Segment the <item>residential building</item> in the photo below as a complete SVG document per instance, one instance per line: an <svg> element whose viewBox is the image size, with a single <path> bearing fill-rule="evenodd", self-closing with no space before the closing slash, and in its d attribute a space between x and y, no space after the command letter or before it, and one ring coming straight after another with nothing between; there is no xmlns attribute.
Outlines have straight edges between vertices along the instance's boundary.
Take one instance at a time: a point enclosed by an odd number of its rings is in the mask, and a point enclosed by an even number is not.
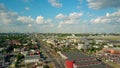
<svg viewBox="0 0 120 68"><path fill-rule="evenodd" d="M38 62L40 59L40 55L32 55L30 56L25 56L25 63L27 63Z"/></svg>
<svg viewBox="0 0 120 68"><path fill-rule="evenodd" d="M5 57L4 55L0 54L0 68L4 66L5 62L4 56Z"/></svg>

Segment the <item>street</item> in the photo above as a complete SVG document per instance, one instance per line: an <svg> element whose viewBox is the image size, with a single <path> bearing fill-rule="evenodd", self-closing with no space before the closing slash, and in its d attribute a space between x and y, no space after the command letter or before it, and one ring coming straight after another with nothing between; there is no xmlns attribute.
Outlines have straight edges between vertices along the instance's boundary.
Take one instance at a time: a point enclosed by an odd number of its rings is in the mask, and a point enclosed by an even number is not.
<svg viewBox="0 0 120 68"><path fill-rule="evenodd" d="M51 48L49 48L39 40L40 45L44 52L44 54L45 52L49 60L55 64L55 67L53 68L65 68L63 61L62 62L61 58L56 58L51 54L50 53L49 51L51 50L47 50Z"/></svg>

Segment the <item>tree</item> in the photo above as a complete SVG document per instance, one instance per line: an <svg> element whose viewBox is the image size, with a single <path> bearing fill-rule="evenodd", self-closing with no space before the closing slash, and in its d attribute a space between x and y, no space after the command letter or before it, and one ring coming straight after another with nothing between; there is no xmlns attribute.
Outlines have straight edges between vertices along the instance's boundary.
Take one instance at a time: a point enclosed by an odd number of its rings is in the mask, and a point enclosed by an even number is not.
<svg viewBox="0 0 120 68"><path fill-rule="evenodd" d="M20 52L19 54L17 54L16 58L17 56L17 62L16 60L15 66L17 66L19 64L20 60L24 58L24 54L23 56Z"/></svg>
<svg viewBox="0 0 120 68"><path fill-rule="evenodd" d="M44 65L43 68L49 68L49 66L48 65Z"/></svg>
<svg viewBox="0 0 120 68"><path fill-rule="evenodd" d="M20 60L24 58L24 54L23 56L20 52L18 55L17 53L17 60Z"/></svg>

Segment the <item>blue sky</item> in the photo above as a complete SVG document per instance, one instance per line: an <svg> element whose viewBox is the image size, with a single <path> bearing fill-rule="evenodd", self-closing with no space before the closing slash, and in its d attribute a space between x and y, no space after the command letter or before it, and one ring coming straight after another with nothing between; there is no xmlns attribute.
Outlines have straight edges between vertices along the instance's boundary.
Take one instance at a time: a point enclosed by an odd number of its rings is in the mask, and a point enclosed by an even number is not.
<svg viewBox="0 0 120 68"><path fill-rule="evenodd" d="M53 33L113 33L120 32L120 0L80 0L0 0L0 32L33 32L48 33L46 32Z"/></svg>

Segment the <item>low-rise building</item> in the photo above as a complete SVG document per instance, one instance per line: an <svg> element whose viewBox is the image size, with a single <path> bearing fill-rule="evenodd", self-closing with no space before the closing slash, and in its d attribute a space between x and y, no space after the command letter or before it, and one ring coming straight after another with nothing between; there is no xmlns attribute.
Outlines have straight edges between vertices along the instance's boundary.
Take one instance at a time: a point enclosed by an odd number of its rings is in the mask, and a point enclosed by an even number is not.
<svg viewBox="0 0 120 68"><path fill-rule="evenodd" d="M40 55L32 55L30 56L25 56L25 63L27 63L38 62L40 59Z"/></svg>
<svg viewBox="0 0 120 68"><path fill-rule="evenodd" d="M87 45L82 44L78 44L77 50L78 48L78 50L83 49L87 49Z"/></svg>
<svg viewBox="0 0 120 68"><path fill-rule="evenodd" d="M4 66L5 65L5 61L4 57L6 57L4 55L0 54L0 68Z"/></svg>
<svg viewBox="0 0 120 68"><path fill-rule="evenodd" d="M61 56L65 61L65 67L68 68L106 68L106 66L107 65L103 64L103 62L99 61L94 57L92 56L88 56L79 52L63 52L62 51Z"/></svg>

